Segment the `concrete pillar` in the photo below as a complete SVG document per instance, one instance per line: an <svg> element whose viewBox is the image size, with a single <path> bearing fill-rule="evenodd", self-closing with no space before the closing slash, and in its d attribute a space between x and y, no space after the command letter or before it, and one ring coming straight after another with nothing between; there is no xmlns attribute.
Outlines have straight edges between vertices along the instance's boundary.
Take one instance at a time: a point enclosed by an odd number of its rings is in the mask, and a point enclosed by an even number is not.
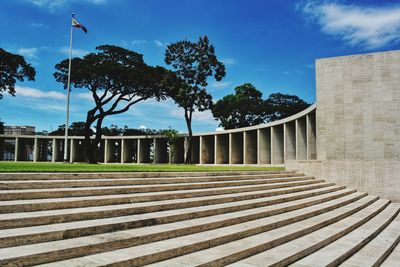
<svg viewBox="0 0 400 267"><path fill-rule="evenodd" d="M131 163L137 163L137 139L128 139L126 140L125 141L125 146L126 162Z"/></svg>
<svg viewBox="0 0 400 267"><path fill-rule="evenodd" d="M307 159L310 160L317 159L316 140L316 125L315 114L314 112L309 114L306 117L306 121L307 149Z"/></svg>
<svg viewBox="0 0 400 267"><path fill-rule="evenodd" d="M216 134L215 137L215 163L218 164L229 164L229 134Z"/></svg>
<svg viewBox="0 0 400 267"><path fill-rule="evenodd" d="M18 161L19 151L19 139L17 136L15 139L15 146L14 151L15 149L14 156L14 161L16 162Z"/></svg>
<svg viewBox="0 0 400 267"><path fill-rule="evenodd" d="M265 128L257 130L258 136L258 161L257 159L258 164L271 164L271 127L267 128Z"/></svg>
<svg viewBox="0 0 400 267"><path fill-rule="evenodd" d="M121 150L120 148L121 154L121 163L132 163L133 161L133 146L134 140L130 139L122 139L121 142Z"/></svg>
<svg viewBox="0 0 400 267"><path fill-rule="evenodd" d="M70 163L77 162L78 160L78 153L81 153L78 148L79 147L78 142L79 140L71 138L70 141Z"/></svg>
<svg viewBox="0 0 400 267"><path fill-rule="evenodd" d="M38 138L34 138L34 142L33 157L33 161L36 162L38 161L39 155L39 149Z"/></svg>
<svg viewBox="0 0 400 267"><path fill-rule="evenodd" d="M177 138L177 139L173 141L170 145L170 156L169 154L170 159L170 163L177 164L184 163L184 151L185 153L184 144L184 138Z"/></svg>
<svg viewBox="0 0 400 267"><path fill-rule="evenodd" d="M243 155L244 146L243 141L243 132L238 132L236 133L232 133L228 136L230 136L229 141L230 153L229 160L229 164L244 164Z"/></svg>
<svg viewBox="0 0 400 267"><path fill-rule="evenodd" d="M296 160L306 160L307 158L307 143L306 124L306 118L305 116L296 120Z"/></svg>
<svg viewBox="0 0 400 267"><path fill-rule="evenodd" d="M138 163L150 163L150 143L151 143L149 139L138 139L138 153L137 155Z"/></svg>
<svg viewBox="0 0 400 267"><path fill-rule="evenodd" d="M154 163L168 163L168 142L166 138L155 138L154 141Z"/></svg>
<svg viewBox="0 0 400 267"><path fill-rule="evenodd" d="M283 127L282 125L279 125L271 127L271 154L272 156L271 160L272 164L283 164L284 162L284 148Z"/></svg>
<svg viewBox="0 0 400 267"><path fill-rule="evenodd" d="M54 162L58 161L59 155L59 144L57 139L53 138L52 143L52 162Z"/></svg>
<svg viewBox="0 0 400 267"><path fill-rule="evenodd" d="M257 142L258 144L257 137L257 133L256 129L251 131L245 131L244 134L244 150L243 148L244 153L243 158L244 156L244 163L247 164L257 164Z"/></svg>
<svg viewBox="0 0 400 267"><path fill-rule="evenodd" d="M109 163L111 157L110 154L111 153L110 150L111 150L110 147L110 141L109 139L105 139L104 152L104 163Z"/></svg>
<svg viewBox="0 0 400 267"><path fill-rule="evenodd" d="M288 122L284 124L284 159L287 160L295 160L296 158L296 132L295 123L293 120L292 122Z"/></svg>
<svg viewBox="0 0 400 267"><path fill-rule="evenodd" d="M119 162L121 163L125 163L125 139L121 139L120 144L120 153Z"/></svg>
<svg viewBox="0 0 400 267"><path fill-rule="evenodd" d="M201 150L200 154L201 156L200 160L200 164L214 164L214 148L215 142L214 135L207 135L205 136L201 136L200 143L200 150Z"/></svg>

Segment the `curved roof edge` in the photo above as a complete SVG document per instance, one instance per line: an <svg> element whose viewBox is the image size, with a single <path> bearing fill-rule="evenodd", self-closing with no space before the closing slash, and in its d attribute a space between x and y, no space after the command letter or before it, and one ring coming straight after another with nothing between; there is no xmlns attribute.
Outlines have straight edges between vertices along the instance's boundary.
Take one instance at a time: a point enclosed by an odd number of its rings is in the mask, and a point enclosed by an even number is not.
<svg viewBox="0 0 400 267"><path fill-rule="evenodd" d="M316 103L314 103L307 108L300 112L286 118L267 123L251 126L233 129L217 131L212 132L196 133L192 134L195 136L210 135L220 134L224 134L240 132L254 130L265 128L282 124L295 120L304 116L310 113L316 109Z"/></svg>
<svg viewBox="0 0 400 267"><path fill-rule="evenodd" d="M226 130L210 132L198 133L194 133L193 136L216 135L221 134L225 134L255 130L265 128L282 124L293 121L306 115L310 113L316 109L316 105L315 103L310 106L302 111L289 117L279 120L263 124L252 126ZM9 138L16 138L14 137L23 138L29 138L50 139L64 139L64 136L55 136L33 135L8 135L0 134L0 137ZM102 136L102 138L107 139L131 139L133 138L137 139L158 138L163 138L163 136L157 135L144 135L142 136ZM84 139L84 136L69 136L70 139ZM185 133L180 136L184 137L189 134Z"/></svg>

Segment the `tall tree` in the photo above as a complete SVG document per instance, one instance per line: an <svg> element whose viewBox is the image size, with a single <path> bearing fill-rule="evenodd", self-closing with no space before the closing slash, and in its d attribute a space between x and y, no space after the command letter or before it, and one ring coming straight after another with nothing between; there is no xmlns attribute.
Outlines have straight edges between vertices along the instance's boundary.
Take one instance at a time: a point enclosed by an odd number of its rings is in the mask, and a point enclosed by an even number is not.
<svg viewBox="0 0 400 267"><path fill-rule="evenodd" d="M295 114L305 109L310 106L310 104L301 99L297 96L293 95L276 93L270 95L266 101L270 111L270 113L268 117L268 121L272 121L285 118Z"/></svg>
<svg viewBox="0 0 400 267"><path fill-rule="evenodd" d="M177 80L172 87L170 85L168 94L175 102L179 106L183 108L185 121L187 126L189 135L187 152L185 162L191 164L192 144L193 135L192 128L192 115L195 110L202 111L210 108L212 104L212 97L207 92L205 87L208 85L207 78L212 76L219 82L225 75L225 68L223 63L218 60L215 54L214 46L210 44L207 36L199 38L198 42L181 41L168 45L165 54L165 62L173 67Z"/></svg>
<svg viewBox="0 0 400 267"><path fill-rule="evenodd" d="M153 97L158 100L165 97L161 85L161 80L166 70L161 67L151 67L144 63L142 55L137 53L117 46L107 45L103 45L96 48L97 52L88 54L82 58L72 58L71 86L75 88L84 88L91 92L94 103L94 107L88 111L85 123L85 134L86 156L89 163L96 163L97 161L95 152L101 140L102 130L102 123L105 117L122 113L127 111L132 105ZM66 59L56 65L57 72L54 75L57 81L63 83L66 89L68 76L68 60ZM91 139L91 125L95 125L95 137Z"/></svg>
<svg viewBox="0 0 400 267"><path fill-rule="evenodd" d="M230 129L256 125L265 122L268 116L268 107L262 97L262 93L249 83L246 83L235 88L235 94L228 95L217 101L212 108L212 112L215 119L220 121L220 125L225 129Z"/></svg>
<svg viewBox="0 0 400 267"><path fill-rule="evenodd" d="M23 56L10 53L1 48L0 49L0 99L4 98L3 97L3 92L7 92L13 96L15 96L15 85L16 81L24 81L24 78L32 82L35 78L36 72L34 68L29 64L25 60Z"/></svg>

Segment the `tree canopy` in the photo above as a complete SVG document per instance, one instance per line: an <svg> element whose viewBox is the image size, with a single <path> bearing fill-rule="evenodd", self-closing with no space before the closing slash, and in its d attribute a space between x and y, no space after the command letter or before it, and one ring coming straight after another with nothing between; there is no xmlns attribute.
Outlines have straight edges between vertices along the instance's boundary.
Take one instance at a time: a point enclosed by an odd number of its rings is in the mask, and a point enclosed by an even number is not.
<svg viewBox="0 0 400 267"><path fill-rule="evenodd" d="M188 140L188 145L186 157L186 163L191 163L192 141L193 132L192 131L192 117L194 110L203 111L212 107L212 96L208 94L205 87L208 85L207 78L211 76L219 82L225 75L225 68L223 63L218 60L215 54L215 50L213 45L211 45L207 36L203 36L196 42L192 42L185 40L168 45L165 54L165 62L173 68L174 72L174 76L170 75L167 84L168 91L168 96L172 98L178 106L183 108L185 121L187 125L189 135Z"/></svg>
<svg viewBox="0 0 400 267"><path fill-rule="evenodd" d="M266 101L269 107L270 112L269 116L268 121L273 121L285 118L295 114L305 109L310 106L310 104L301 99L297 96L293 95L277 93L272 93Z"/></svg>
<svg viewBox="0 0 400 267"><path fill-rule="evenodd" d="M3 92L8 92L10 95L15 96L15 87L16 81L23 81L26 79L32 82L35 78L36 72L34 68L29 64L25 60L23 56L10 53L1 48L0 49L0 99L4 98L3 97Z"/></svg>
<svg viewBox="0 0 400 267"><path fill-rule="evenodd" d="M130 128L126 125L122 128L112 123L109 127L105 126L101 128L102 135L107 136L118 136L122 135L125 136L148 135L159 135L163 134L166 130L144 129L140 129ZM68 135L73 136L85 136L85 122L79 121L77 122L72 122L70 126L69 125ZM65 133L65 124L63 124L58 126L58 129L53 131L48 134L52 135L63 136ZM90 129L92 136L94 133L94 131Z"/></svg>
<svg viewBox="0 0 400 267"><path fill-rule="evenodd" d="M235 94L231 94L224 97L215 103L212 110L213 115L215 119L220 121L220 125L225 129L230 129L250 126L285 118L286 117L293 115L303 110L310 105L297 96L278 93L271 94L266 100L262 100L262 92L256 89L252 84L246 83L235 88Z"/></svg>
<svg viewBox="0 0 400 267"><path fill-rule="evenodd" d="M71 87L88 89L91 93L94 103L94 107L88 111L85 123L85 138L87 158L90 163L98 162L95 158L95 151L101 139L102 131L102 123L105 117L122 113L127 111L132 105L150 98L155 98L158 100L165 98L165 94L161 84L166 71L163 67L152 67L144 63L142 55L133 51L116 46L108 45L103 45L96 48L97 52L88 54L82 58L72 58L71 81ZM68 73L68 58L55 65L57 71L53 74L57 81L63 83L65 88L67 87ZM95 139L90 139L91 135L91 127L94 123L95 130Z"/></svg>
<svg viewBox="0 0 400 267"><path fill-rule="evenodd" d="M246 83L235 88L235 94L231 94L224 97L216 102L212 110L213 116L220 121L220 125L225 129L239 128L263 123L267 119L268 113L268 107L266 102L262 98L262 92L258 91L251 83Z"/></svg>

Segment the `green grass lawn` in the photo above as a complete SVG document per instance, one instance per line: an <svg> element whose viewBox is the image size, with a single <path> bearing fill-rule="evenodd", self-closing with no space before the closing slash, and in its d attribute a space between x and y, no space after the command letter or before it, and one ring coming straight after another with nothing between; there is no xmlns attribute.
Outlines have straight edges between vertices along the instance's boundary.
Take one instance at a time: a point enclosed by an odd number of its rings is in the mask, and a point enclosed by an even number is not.
<svg viewBox="0 0 400 267"><path fill-rule="evenodd" d="M209 166L165 164L145 164L141 165L135 164L91 164L81 163L69 164L59 163L37 162L0 162L0 172L170 172L174 171L183 172L216 171L261 171L272 170L270 171L284 170L284 167L268 167L246 166Z"/></svg>

